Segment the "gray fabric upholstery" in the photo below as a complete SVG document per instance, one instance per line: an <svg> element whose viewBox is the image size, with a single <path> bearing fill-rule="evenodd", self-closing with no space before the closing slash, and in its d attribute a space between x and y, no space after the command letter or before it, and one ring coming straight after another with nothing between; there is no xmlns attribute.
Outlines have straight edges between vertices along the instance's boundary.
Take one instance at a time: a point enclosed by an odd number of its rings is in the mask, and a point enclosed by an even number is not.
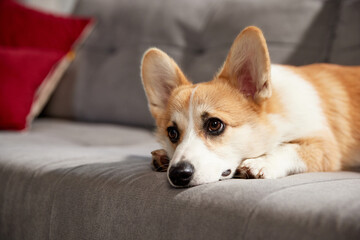
<svg viewBox="0 0 360 240"><path fill-rule="evenodd" d="M338 18L339 18L338 23L335 30L335 38L332 49L330 61L334 63L346 65L360 65L360 5L360 0L341 0L341 6Z"/></svg>
<svg viewBox="0 0 360 240"><path fill-rule="evenodd" d="M234 179L186 189L172 189L166 180L166 173L153 172L150 167L150 151L158 147L151 133L145 130L109 125L88 124L55 120L39 120L34 123L32 131L27 133L1 132L0 140L0 239L162 239L342 239L360 239L360 172L313 173L301 174L275 180L246 180Z"/></svg>
<svg viewBox="0 0 360 240"><path fill-rule="evenodd" d="M150 151L159 148L151 131L125 126L45 119L37 119L28 133L0 132L0 239L165 239L334 239L360 239L360 172L306 173L275 180L247 180L233 179L186 189L172 189L167 181L166 174L152 171L150 164ZM74 11L78 15L95 16L98 25L77 54L75 61L65 75L45 111L46 116L85 121L116 123L146 127L151 127L153 123L148 110L140 79L140 62L143 52L150 46L159 47L171 55L193 82L209 80L221 65L235 36L247 25L256 25L262 28L268 41L270 54L273 62L299 65L317 62L330 62L344 64L360 64L359 0L221 0L150 0L81 0Z"/></svg>
<svg viewBox="0 0 360 240"><path fill-rule="evenodd" d="M148 127L153 125L147 106L145 95L140 80L140 62L142 55L147 48L154 46L161 48L174 58L192 81L197 82L210 80L223 63L232 42L238 33L248 25L256 25L262 28L267 39L272 62L298 65L329 61L334 35L340 9L340 1L312 0L299 1L295 0L235 0L181 0L151 0L119 0L87 0L79 2L76 11L78 15L94 16L98 21L97 27L79 52L76 60L62 81L46 111L48 116L74 118L78 120L128 124ZM345 3L342 14L346 19L346 12L358 13ZM335 62L339 54L335 45L333 58ZM340 46L347 45L347 38L340 40ZM348 32L348 28L339 27L339 31ZM357 29L357 23L353 23L352 29ZM344 55L338 58L345 59ZM346 1L348 5L352 2Z"/></svg>

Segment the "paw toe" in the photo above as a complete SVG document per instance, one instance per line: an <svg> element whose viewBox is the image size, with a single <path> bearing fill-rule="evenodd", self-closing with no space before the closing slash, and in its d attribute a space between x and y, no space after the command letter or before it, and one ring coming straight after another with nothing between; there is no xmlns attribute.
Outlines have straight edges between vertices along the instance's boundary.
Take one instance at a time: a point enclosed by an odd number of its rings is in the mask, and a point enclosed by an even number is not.
<svg viewBox="0 0 360 240"><path fill-rule="evenodd" d="M155 171L163 172L168 170L167 169L169 164L169 158L168 158L166 153L165 150L161 149L160 150L156 150L152 152L151 151L152 157L152 165Z"/></svg>
<svg viewBox="0 0 360 240"><path fill-rule="evenodd" d="M234 177L237 178L248 179L252 179L256 178L255 176L249 167L244 167L246 166L242 167L241 167L236 170Z"/></svg>

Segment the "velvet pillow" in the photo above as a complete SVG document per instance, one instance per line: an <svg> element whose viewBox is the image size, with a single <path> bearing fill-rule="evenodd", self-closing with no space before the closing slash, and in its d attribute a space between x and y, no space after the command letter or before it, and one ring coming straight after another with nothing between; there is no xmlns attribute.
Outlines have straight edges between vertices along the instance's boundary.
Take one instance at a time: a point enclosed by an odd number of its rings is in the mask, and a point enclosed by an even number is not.
<svg viewBox="0 0 360 240"><path fill-rule="evenodd" d="M0 0L0 129L5 130L24 130L29 126L34 117L38 115L46 103L65 70L74 57L75 46L87 36L93 24L91 19L77 18L65 16L58 16L45 13L25 7L15 2L8 0Z"/></svg>

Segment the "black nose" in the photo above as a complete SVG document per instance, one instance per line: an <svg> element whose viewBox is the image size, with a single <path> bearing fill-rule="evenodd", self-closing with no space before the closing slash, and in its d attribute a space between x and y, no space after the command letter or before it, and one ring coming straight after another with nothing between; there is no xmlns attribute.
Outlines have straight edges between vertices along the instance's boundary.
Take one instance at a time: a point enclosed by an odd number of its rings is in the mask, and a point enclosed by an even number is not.
<svg viewBox="0 0 360 240"><path fill-rule="evenodd" d="M190 182L193 176L194 170L194 168L192 164L187 162L182 162L175 166L172 166L169 171L169 178L173 185L178 186L183 186L181 187L187 186Z"/></svg>

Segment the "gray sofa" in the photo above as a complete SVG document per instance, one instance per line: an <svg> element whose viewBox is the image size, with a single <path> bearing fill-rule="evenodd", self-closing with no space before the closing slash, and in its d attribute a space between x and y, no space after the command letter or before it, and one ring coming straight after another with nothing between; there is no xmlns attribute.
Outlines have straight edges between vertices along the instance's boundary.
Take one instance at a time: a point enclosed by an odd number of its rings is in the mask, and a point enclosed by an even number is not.
<svg viewBox="0 0 360 240"><path fill-rule="evenodd" d="M272 62L298 65L319 62L360 65L360 0L262 0L184 0L180 1L174 0L84 0L78 2L75 11L77 15L95 16L98 25L79 51L75 60L65 75L41 117L35 121L30 131L22 133L10 132L0 132L0 239L360 239L360 173L355 171L299 174L275 180L247 180L233 179L186 189L172 189L166 180L166 174L152 171L150 164L150 151L160 148L151 132L154 123L149 114L139 75L139 66L142 53L150 46L157 46L172 55L193 82L209 80L222 63L235 36L247 25L256 25L262 28L268 41Z"/></svg>

